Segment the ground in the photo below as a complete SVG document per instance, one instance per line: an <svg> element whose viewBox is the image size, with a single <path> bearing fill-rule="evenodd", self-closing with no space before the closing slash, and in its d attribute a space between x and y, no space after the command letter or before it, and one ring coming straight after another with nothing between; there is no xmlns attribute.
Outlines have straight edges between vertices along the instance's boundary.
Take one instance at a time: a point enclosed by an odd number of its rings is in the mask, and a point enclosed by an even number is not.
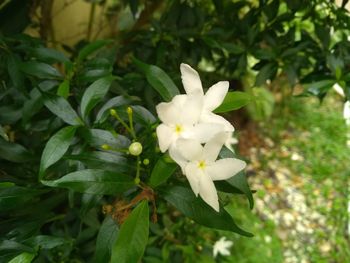
<svg viewBox="0 0 350 263"><path fill-rule="evenodd" d="M350 168L347 164L350 151L346 146L346 137L347 129L342 118L342 100L335 94L330 94L321 104L315 98L292 98L285 107L277 109L272 119L253 125L247 125L245 130L241 131L239 135L241 151L250 163L247 169L251 188L257 190L255 197L255 207L251 214L247 208L246 200L238 198L234 199L228 208L236 217L246 229L254 233L255 237L251 239L240 237L236 235L228 236L235 242L232 251L232 256L218 259L223 262L284 262L288 263L325 262L350 262L347 203L348 195ZM242 143L245 139L249 142Z"/></svg>

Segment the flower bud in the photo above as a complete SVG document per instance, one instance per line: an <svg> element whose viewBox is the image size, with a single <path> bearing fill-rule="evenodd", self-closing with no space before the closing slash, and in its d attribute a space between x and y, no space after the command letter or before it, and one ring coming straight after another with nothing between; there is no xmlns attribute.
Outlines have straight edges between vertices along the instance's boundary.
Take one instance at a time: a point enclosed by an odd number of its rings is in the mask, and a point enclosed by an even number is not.
<svg viewBox="0 0 350 263"><path fill-rule="evenodd" d="M137 142L133 142L129 147L129 149L128 149L131 155L138 156L142 153L142 147L141 143Z"/></svg>
<svg viewBox="0 0 350 263"><path fill-rule="evenodd" d="M101 148L105 150L110 150L111 148L109 145L105 144L104 144L100 146L102 147Z"/></svg>
<svg viewBox="0 0 350 263"><path fill-rule="evenodd" d="M131 115L133 113L133 109L129 106L128 108L127 106L127 111L128 115Z"/></svg>
<svg viewBox="0 0 350 263"><path fill-rule="evenodd" d="M135 178L134 181L134 183L138 185L140 183L140 179L139 178Z"/></svg>
<svg viewBox="0 0 350 263"><path fill-rule="evenodd" d="M143 164L147 166L147 164L148 166L150 162L149 159L144 159L143 162Z"/></svg>
<svg viewBox="0 0 350 263"><path fill-rule="evenodd" d="M110 115L114 116L117 115L116 110L114 109L110 109L109 113L110 111Z"/></svg>

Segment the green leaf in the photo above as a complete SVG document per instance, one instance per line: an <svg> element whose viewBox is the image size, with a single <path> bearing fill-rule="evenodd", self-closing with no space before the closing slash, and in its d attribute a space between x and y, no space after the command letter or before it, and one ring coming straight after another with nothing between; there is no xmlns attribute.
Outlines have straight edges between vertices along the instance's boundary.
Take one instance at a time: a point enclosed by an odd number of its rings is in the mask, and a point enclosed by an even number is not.
<svg viewBox="0 0 350 263"><path fill-rule="evenodd" d="M68 159L73 160L77 160L83 163L87 168L96 169L103 169L107 171L124 172L130 171L130 167L127 164L127 159L120 154L113 152L94 151L92 152L84 152L80 154L73 155L67 156Z"/></svg>
<svg viewBox="0 0 350 263"><path fill-rule="evenodd" d="M97 236L95 252L93 262L110 262L112 248L116 240L119 230L118 226L115 222L112 217L108 215L104 220Z"/></svg>
<svg viewBox="0 0 350 263"><path fill-rule="evenodd" d="M163 158L162 158L158 160L153 169L151 175L149 182L149 185L153 188L154 188L165 182L175 171L177 167L177 164L173 163L165 162L167 161Z"/></svg>
<svg viewBox="0 0 350 263"><path fill-rule="evenodd" d="M159 189L165 200L166 200L180 210L183 214L192 219L196 222L207 227L235 232L244 236L250 237L254 235L245 231L238 227L233 219L226 210L222 207L220 207L220 212L217 212L204 202L200 197L196 197L192 191L192 190L182 186L172 186L168 187Z"/></svg>
<svg viewBox="0 0 350 263"><path fill-rule="evenodd" d="M260 86L266 83L266 80L274 78L277 72L278 66L276 63L272 62L271 62L262 67L258 73L256 77L255 87L256 86Z"/></svg>
<svg viewBox="0 0 350 263"><path fill-rule="evenodd" d="M24 147L22 145L6 141L0 138L0 159L4 159L12 162L21 163L31 161L33 160L33 155Z"/></svg>
<svg viewBox="0 0 350 263"><path fill-rule="evenodd" d="M154 65L152 65L146 64L135 58L134 57L133 61L137 68L145 74L148 82L161 96L165 101L170 101L174 96L179 94L179 90L169 76L160 68Z"/></svg>
<svg viewBox="0 0 350 263"><path fill-rule="evenodd" d="M67 100L62 97L46 93L44 95L43 93L44 99L44 103L47 108L54 114L60 118L65 122L68 124L73 125L82 125L83 123L82 121L77 114L73 109Z"/></svg>
<svg viewBox="0 0 350 263"><path fill-rule="evenodd" d="M96 116L96 120L95 121L96 123L99 122L107 116L108 112L108 110L114 107L118 107L124 105L128 105L131 101L131 100L127 98L122 96L118 96L111 99L106 102L99 111Z"/></svg>
<svg viewBox="0 0 350 263"><path fill-rule="evenodd" d="M39 236L34 236L24 241L24 244L37 249L52 249L58 246L60 246L64 244L70 243L73 241L68 239L60 237L45 235L37 235Z"/></svg>
<svg viewBox="0 0 350 263"><path fill-rule="evenodd" d="M43 193L43 191L39 191L34 189L24 187L14 186L10 186L12 187L1 188L0 195L0 210L3 211L18 207L26 203L32 199L35 196Z"/></svg>
<svg viewBox="0 0 350 263"><path fill-rule="evenodd" d="M56 133L50 138L45 147L41 158L39 177L41 179L46 169L53 164L59 160L65 154L69 147L71 143L76 131L76 127L74 126L70 126L63 128Z"/></svg>
<svg viewBox="0 0 350 263"><path fill-rule="evenodd" d="M78 60L81 61L83 60L93 53L99 49L112 42L111 40L98 40L96 41L95 41L86 45L85 47L81 49L78 55Z"/></svg>
<svg viewBox="0 0 350 263"><path fill-rule="evenodd" d="M14 86L18 89L22 91L25 91L24 81L24 77L22 73L21 71L20 73L20 68L21 62L17 55L11 55L9 57L8 55L7 67L8 73Z"/></svg>
<svg viewBox="0 0 350 263"><path fill-rule="evenodd" d="M131 143L129 139L126 137L122 135L118 134L113 134L109 131L100 129L81 129L81 133L82 135L88 143L92 146L99 148L104 144L106 144L112 147L117 149L124 148L128 148Z"/></svg>
<svg viewBox="0 0 350 263"><path fill-rule="evenodd" d="M69 95L70 89L70 81L67 79L65 79L59 86L57 91L57 95L62 97L66 99Z"/></svg>
<svg viewBox="0 0 350 263"><path fill-rule="evenodd" d="M246 174L243 172L241 172L226 180L228 183L238 189L245 194L249 201L250 209L253 209L254 205L254 201L252 193L250 188L247 182Z"/></svg>
<svg viewBox="0 0 350 263"><path fill-rule="evenodd" d="M102 170L87 169L68 174L56 180L50 181L40 181L45 185L52 187L58 187L65 188L79 192L84 193L94 194L101 195L99 194L113 195L117 193L121 193L129 189L135 185L133 180L130 176Z"/></svg>
<svg viewBox="0 0 350 263"><path fill-rule="evenodd" d="M41 47L37 47L39 48L34 48L30 50L31 54L40 60L49 63L60 62L64 63L69 61L67 57L61 52L57 50L49 48Z"/></svg>
<svg viewBox="0 0 350 263"><path fill-rule="evenodd" d="M45 79L61 79L62 77L61 73L55 68L48 64L42 63L41 62L29 61L30 62L25 62L21 63L20 68L24 73L40 78Z"/></svg>
<svg viewBox="0 0 350 263"><path fill-rule="evenodd" d="M81 112L84 119L86 119L87 116L92 109L106 94L114 78L113 76L110 76L99 79L91 84L86 90L83 95L81 102Z"/></svg>
<svg viewBox="0 0 350 263"><path fill-rule="evenodd" d="M239 109L240 108L246 105L252 101L252 96L249 94L245 92L233 91L235 92L228 92L223 102L219 107L215 109L214 113L221 113Z"/></svg>
<svg viewBox="0 0 350 263"><path fill-rule="evenodd" d="M24 252L14 258L7 263L28 263L32 262L32 261L36 255L31 253Z"/></svg>
<svg viewBox="0 0 350 263"><path fill-rule="evenodd" d="M112 257L111 262L126 263L138 263L141 259L148 241L149 229L149 209L147 201L142 201L132 212L128 217L121 227L115 244L112 251Z"/></svg>

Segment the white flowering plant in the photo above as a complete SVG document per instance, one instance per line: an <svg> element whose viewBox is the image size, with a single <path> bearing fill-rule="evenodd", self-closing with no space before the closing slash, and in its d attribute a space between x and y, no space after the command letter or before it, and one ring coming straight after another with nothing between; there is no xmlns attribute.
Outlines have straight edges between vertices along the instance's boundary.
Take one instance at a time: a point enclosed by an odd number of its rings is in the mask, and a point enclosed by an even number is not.
<svg viewBox="0 0 350 263"><path fill-rule="evenodd" d="M83 258L90 258L95 262L138 263L141 259L154 258L152 252L173 236L168 232L188 224L198 224L213 229L229 231L245 236L253 236L238 226L232 216L225 209L226 200L221 193L246 195L252 208L253 198L244 173L246 162L236 156L233 145L236 141L232 124L219 114L242 107L249 102L249 95L242 92L230 91L228 81L220 81L209 88L205 89L196 70L187 64L179 64L183 89L182 94L170 76L157 66L146 64L134 58L132 62L139 75L146 79L145 88L152 87L158 103L149 105L142 95L136 96L120 90L120 86L127 77L114 76L111 65L97 75L92 74L87 78L84 71L92 65L101 65L101 59L90 54L108 43L99 41L84 47L73 61L57 51L48 49L43 50L50 55L50 61L28 54L33 59L21 61L23 78L33 86L27 97L23 96L23 116L10 125L18 129L17 134L28 137L20 144L13 141L9 130L1 130L0 155L6 173L16 170L25 171L31 182L26 186L24 180L7 176L0 183L0 208L7 213L3 229L4 237L0 244L5 254L0 254L0 262L15 259L40 257L48 262L71 258L79 254ZM52 59L60 59L64 66L64 75L49 64ZM72 248L78 244L85 252L78 253ZM25 218L29 223L25 225L21 224ZM18 231L15 236L11 225ZM46 129L37 127L46 124Z"/></svg>

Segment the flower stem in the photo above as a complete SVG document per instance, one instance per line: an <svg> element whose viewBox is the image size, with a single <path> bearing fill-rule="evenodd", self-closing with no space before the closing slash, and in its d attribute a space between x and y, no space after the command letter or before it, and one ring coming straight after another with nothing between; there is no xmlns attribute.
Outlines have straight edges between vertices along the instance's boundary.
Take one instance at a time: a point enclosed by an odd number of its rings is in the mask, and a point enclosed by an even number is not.
<svg viewBox="0 0 350 263"><path fill-rule="evenodd" d="M136 136L134 132L120 117L114 109L111 109L110 112L110 114L118 120L131 135L134 138L132 139L136 139Z"/></svg>

